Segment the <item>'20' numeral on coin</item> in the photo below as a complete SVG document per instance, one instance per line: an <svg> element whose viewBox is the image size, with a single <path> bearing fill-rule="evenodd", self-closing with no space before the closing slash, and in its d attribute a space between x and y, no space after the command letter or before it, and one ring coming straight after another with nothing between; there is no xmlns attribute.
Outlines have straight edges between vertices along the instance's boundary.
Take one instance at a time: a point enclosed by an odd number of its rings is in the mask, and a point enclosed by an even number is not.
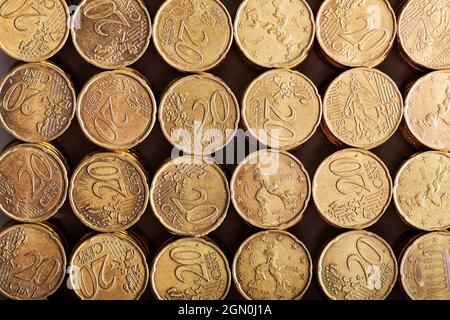
<svg viewBox="0 0 450 320"><path fill-rule="evenodd" d="M92 163L87 166L87 171L88 175L97 181L93 184L92 189L93 193L98 197L103 199L105 196L104 191L109 190L117 193L121 195L125 198L127 197L126 187L122 178L120 171L120 169L114 166L107 162L100 161Z"/></svg>
<svg viewBox="0 0 450 320"><path fill-rule="evenodd" d="M173 261L179 265L175 270L175 275L178 280L182 282L187 282L183 276L186 273L190 273L195 275L201 278L207 282L211 281L210 280L206 264L202 256L201 252L195 249L185 246L180 246L175 248L170 251L170 256Z"/></svg>
<svg viewBox="0 0 450 320"><path fill-rule="evenodd" d="M31 182L31 193L33 198L44 188L45 184L51 181L53 177L53 171L49 162L45 155L39 155L35 153L32 153L29 158L29 162L26 166L22 167L18 170L18 179L20 180L26 175L28 176Z"/></svg>

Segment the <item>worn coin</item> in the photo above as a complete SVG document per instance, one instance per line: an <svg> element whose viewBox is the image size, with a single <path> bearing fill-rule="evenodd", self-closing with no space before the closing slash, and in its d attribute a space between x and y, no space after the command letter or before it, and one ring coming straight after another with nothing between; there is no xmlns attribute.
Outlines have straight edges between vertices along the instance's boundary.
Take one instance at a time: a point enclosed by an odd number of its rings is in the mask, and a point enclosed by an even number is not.
<svg viewBox="0 0 450 320"><path fill-rule="evenodd" d="M356 149L344 149L333 154L323 161L317 170L313 180L312 194L318 212L327 222L336 227L352 229L362 229L368 227L378 221L389 205L392 193L392 181L388 170L383 162L375 155L367 151Z"/></svg>
<svg viewBox="0 0 450 320"><path fill-rule="evenodd" d="M231 274L227 260L220 248L208 239L204 238L188 238L179 239L166 245L157 255L154 260L151 271L151 282L154 294L160 300L220 300L225 298L230 288Z"/></svg>
<svg viewBox="0 0 450 320"><path fill-rule="evenodd" d="M266 229L287 229L298 223L302 218L309 202L311 191L311 186L309 176L303 165L295 156L283 151L278 152L273 150L261 150L251 154L240 163L236 169L231 180L231 191L233 204L236 210L245 221L256 227Z"/></svg>
<svg viewBox="0 0 450 320"><path fill-rule="evenodd" d="M305 60L313 44L315 28L313 14L308 4L303 0L293 0L289 1L281 0L268 1L262 2L258 0L244 0L241 4L236 14L234 25L235 38L237 45L247 60L257 66L267 68L292 68L297 66Z"/></svg>
<svg viewBox="0 0 450 320"><path fill-rule="evenodd" d="M138 160L130 152L98 152L90 155L83 159L74 172L71 179L69 191L69 198L73 211L85 225L97 231L104 232L121 231L127 229L137 222L146 209L149 195L146 172Z"/></svg>
<svg viewBox="0 0 450 320"><path fill-rule="evenodd" d="M168 87L161 99L159 110L159 119L163 133L169 142L175 147L187 153L197 155L208 155L221 149L230 142L237 130L240 117L238 103L231 89L220 79L210 74L202 73L203 74L190 75L177 80Z"/></svg>
<svg viewBox="0 0 450 320"><path fill-rule="evenodd" d="M249 300L290 300L299 299L304 295L308 288L312 278L312 261L309 253L304 244L293 235L284 231L277 231L273 230L260 232L253 235L243 242L239 248L234 258L233 265L233 278L237 288L244 297Z"/></svg>
<svg viewBox="0 0 450 320"><path fill-rule="evenodd" d="M163 3L155 17L153 41L157 50L161 56L168 64L177 69L184 72L203 72L213 68L223 61L231 46L233 37L233 29L230 15L224 5L218 0L189 1L181 0L168 0Z"/></svg>
<svg viewBox="0 0 450 320"><path fill-rule="evenodd" d="M319 258L317 268L319 284L328 298L334 300L383 300L389 295L397 280L397 262L394 254L388 243L380 237L373 233L367 231L360 230L356 231L351 231L341 234L326 245Z"/></svg>
<svg viewBox="0 0 450 320"><path fill-rule="evenodd" d="M261 75L250 84L245 93L242 100L242 123L257 140L272 148L287 150L297 148L311 137L319 126L322 115L322 105L320 96L314 84L305 76L299 72L287 69L270 70Z"/></svg>
<svg viewBox="0 0 450 320"><path fill-rule="evenodd" d="M78 98L77 115L81 128L87 137L96 144L107 149L128 149L134 147L145 139L152 129L156 119L156 100L145 78L130 68L100 73L89 80L82 90Z"/></svg>

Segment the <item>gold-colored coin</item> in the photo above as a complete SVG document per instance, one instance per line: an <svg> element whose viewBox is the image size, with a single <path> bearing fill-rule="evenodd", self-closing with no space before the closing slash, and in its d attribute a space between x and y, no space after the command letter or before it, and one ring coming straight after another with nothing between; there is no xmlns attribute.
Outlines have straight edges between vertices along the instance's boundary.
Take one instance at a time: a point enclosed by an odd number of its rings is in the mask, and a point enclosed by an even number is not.
<svg viewBox="0 0 450 320"><path fill-rule="evenodd" d="M245 221L256 227L266 229L287 229L298 223L302 218L309 202L311 191L311 186L309 176L302 164L295 156L283 151L261 150L251 154L240 163L236 169L231 180L231 191L233 204L236 210Z"/></svg>
<svg viewBox="0 0 450 320"><path fill-rule="evenodd" d="M426 1L420 0L409 0L405 2L398 19L398 38L401 50L406 59L415 66L436 70L450 68L450 43L448 33L448 24L450 12L450 8L446 0L430 0Z"/></svg>
<svg viewBox="0 0 450 320"><path fill-rule="evenodd" d="M150 190L150 201L153 211L162 224L171 232L179 235L192 236L203 236L215 230L222 223L226 216L230 200L230 193L226 176L220 168L210 159L193 156L184 156L166 161L159 169L155 175Z"/></svg>
<svg viewBox="0 0 450 320"><path fill-rule="evenodd" d="M324 160L317 170L313 180L312 194L318 212L325 221L336 227L352 229L362 229L368 227L377 222L389 206L392 194L392 180L385 164L375 155L365 150L353 149L344 149L333 154Z"/></svg>
<svg viewBox="0 0 450 320"><path fill-rule="evenodd" d="M145 170L139 162L130 152L100 152L88 156L82 160L73 173L70 184L69 198L73 211L85 225L97 231L104 232L109 232L125 230L137 222L146 209L149 196L149 192Z"/></svg>
<svg viewBox="0 0 450 320"><path fill-rule="evenodd" d="M126 233L118 232L120 233L108 233L95 235L83 240L77 247L72 254L69 268L70 268L69 278L72 286L78 297L83 300L138 300L145 290L149 279L149 271L145 254L133 237Z"/></svg>
<svg viewBox="0 0 450 320"><path fill-rule="evenodd" d="M366 149L372 149L384 143L395 133L401 122L403 114L403 98L395 82L385 74L375 69L367 68L356 68L344 72L331 83L324 96L324 111L323 131L330 141L340 146L348 146Z"/></svg>
<svg viewBox="0 0 450 320"><path fill-rule="evenodd" d="M60 286L64 278L66 270L66 256L63 244L56 230L49 225L33 224L16 224L3 228L0 232L0 274L2 275L0 283L0 293L10 299L21 300L43 300L54 293Z"/></svg>
<svg viewBox="0 0 450 320"><path fill-rule="evenodd" d="M69 21L70 15L67 3L63 0L47 0L43 1L17 0L0 0L0 48L7 54L15 59L30 62L42 61L51 57L61 49L67 40L69 33Z"/></svg>
<svg viewBox="0 0 450 320"><path fill-rule="evenodd" d="M226 297L230 287L231 279L231 272L226 258L220 248L207 238L181 238L165 246L156 256L153 263L151 273L151 282L154 294L160 300L221 300Z"/></svg>
<svg viewBox="0 0 450 320"><path fill-rule="evenodd" d="M242 100L242 122L252 135L262 143L272 148L287 150L297 148L311 137L319 126L322 115L322 104L320 96L314 84L305 76L299 72L287 69L270 70L261 75L250 84L245 93Z"/></svg>
<svg viewBox="0 0 450 320"><path fill-rule="evenodd" d="M231 90L221 79L209 74L203 73L195 75L190 75L177 80L168 87L161 100L158 114L163 133L169 142L175 147L187 153L197 155L208 155L221 149L230 142L237 130L240 118L239 106L235 96Z"/></svg>
<svg viewBox="0 0 450 320"><path fill-rule="evenodd" d="M405 99L405 121L402 127L405 137L416 146L425 146L432 149L446 151L450 151L450 71L437 71L428 74L416 81L409 91Z"/></svg>
<svg viewBox="0 0 450 320"><path fill-rule="evenodd" d="M388 0L325 0L318 11L316 19L317 37L321 50L330 61L338 66L355 67L375 67L385 60L394 43L397 29L395 13L390 5Z"/></svg>
<svg viewBox="0 0 450 320"><path fill-rule="evenodd" d="M237 45L242 52L246 59L256 66L267 68L294 68L304 61L313 45L315 28L313 14L307 2L303 0L295 0L287 1L283 0L267 1L263 3L259 0L244 0L241 4L236 14L234 25L235 38Z"/></svg>
<svg viewBox="0 0 450 320"><path fill-rule="evenodd" d="M327 297L333 300L383 300L387 298L395 284L397 279L397 263L396 258L391 248L387 242L375 234L367 231L359 230L357 231L351 231L341 234L326 245L319 258L317 268L319 284Z"/></svg>
<svg viewBox="0 0 450 320"><path fill-rule="evenodd" d="M427 231L442 230L450 228L450 217L449 213L450 199L450 154L442 152L431 151L418 154L414 156L405 162L400 169L395 179L393 197L398 212L402 218L411 226Z"/></svg>
<svg viewBox="0 0 450 320"><path fill-rule="evenodd" d="M156 119L156 101L150 87L144 77L129 68L120 70L103 72L90 79L83 88L78 98L77 115L81 128L87 137L96 144L107 149L128 149L134 147L145 139L152 129Z"/></svg>
<svg viewBox="0 0 450 320"><path fill-rule="evenodd" d="M41 144L18 144L10 147L3 152L0 156L0 207L3 213L12 219L22 222L39 222L47 219L54 215L62 206L66 198L68 186L68 170L64 159L55 151L51 147Z"/></svg>
<svg viewBox="0 0 450 320"><path fill-rule="evenodd" d="M140 0L83 0L76 9L72 19L71 32L74 45L79 54L88 62L100 68L107 69L117 69L125 67L134 63L143 55L149 44L151 36L151 20L144 3Z"/></svg>
<svg viewBox="0 0 450 320"><path fill-rule="evenodd" d="M55 139L64 133L70 125L75 113L76 97L74 88L72 83L63 70L50 62L39 62L19 65L11 70L0 84L0 122L7 131L19 140L36 143Z"/></svg>
<svg viewBox="0 0 450 320"><path fill-rule="evenodd" d="M312 261L309 253L305 245L293 235L284 231L277 231L273 230L260 232L251 236L241 244L233 260L233 278L237 288L244 298L251 300L291 300L300 299L304 295L308 288L312 278Z"/></svg>
<svg viewBox="0 0 450 320"><path fill-rule="evenodd" d="M203 72L213 68L223 61L231 46L233 37L233 30L231 18L225 6L218 0L191 1L179 0L168 0L163 3L155 17L153 41L157 50L163 59L174 68L183 72Z"/></svg>

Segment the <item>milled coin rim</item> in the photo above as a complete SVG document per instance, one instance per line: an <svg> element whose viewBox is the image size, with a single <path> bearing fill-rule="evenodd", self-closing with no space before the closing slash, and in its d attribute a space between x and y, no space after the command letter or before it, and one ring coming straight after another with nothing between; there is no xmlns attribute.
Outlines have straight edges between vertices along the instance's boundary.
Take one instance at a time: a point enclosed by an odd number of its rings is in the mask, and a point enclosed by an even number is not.
<svg viewBox="0 0 450 320"><path fill-rule="evenodd" d="M209 73L198 73L184 76L173 80L164 91L163 95L161 97L158 109L158 118L162 132L166 140L176 149L188 154L199 156L207 156L225 148L234 138L238 130L241 116L240 113L240 105L233 91L225 82L225 81L218 77ZM233 127L233 133L225 141L222 145L216 147L208 153L203 147L201 155L192 152L196 150L187 149L175 144L169 136L169 134L165 128L165 122L163 118L164 107L169 94L180 84L186 81L205 80L204 79L215 82L221 86L232 98L235 105L236 116L236 120Z"/></svg>
<svg viewBox="0 0 450 320"><path fill-rule="evenodd" d="M429 155L438 155L447 157L450 161L450 154L442 151L430 150L431 151L420 152L415 154L402 163L401 167L398 170L396 176L394 180L393 193L393 198L395 206L396 211L405 224L409 226L419 230L431 232L436 231L442 231L446 229L450 228L450 218L446 225L442 227L426 227L430 224L426 224L426 226L422 226L418 224L414 223L412 219L408 218L408 216L401 207L400 202L399 204L398 190L401 189L400 182L400 177L410 164L415 162L419 157L423 157Z"/></svg>
<svg viewBox="0 0 450 320"><path fill-rule="evenodd" d="M335 78L333 80L327 88L323 98L324 101L323 106L323 123L326 127L323 131L328 140L334 144L336 144L333 139L337 139L341 145L353 148L368 150L373 149L382 145L392 138L399 128L404 117L404 104L403 97L395 81L385 73L377 69L364 67L360 67L347 70L340 74ZM389 82L393 87L398 99L399 107L399 118L394 129L383 139L375 143L367 144L352 143L348 141L344 141L342 137L339 137L329 122L327 111L327 104L326 102L331 88L335 86L338 81L347 76L358 73L366 71L377 73ZM328 134L332 135L331 139Z"/></svg>
<svg viewBox="0 0 450 320"><path fill-rule="evenodd" d="M146 78L135 70L130 68L123 68L123 69L104 71L96 74L87 81L80 92L78 96L76 107L76 114L77 120L84 135L93 143L108 150L113 150L111 151L128 149L132 148L143 142L149 135L152 131L156 122L157 104L154 94ZM101 142L91 135L86 127L85 121L82 118L81 111L83 103L83 100L88 91L95 83L97 81L109 75L113 76L119 74L134 79L140 84L150 97L152 104L152 112L151 119L149 119L147 127L145 131L127 144L117 145Z"/></svg>
<svg viewBox="0 0 450 320"><path fill-rule="evenodd" d="M232 276L228 260L226 256L222 250L215 242L210 239L206 237L183 237L167 243L165 243L155 256L152 262L151 266L151 270L150 281L153 293L157 300L165 300L161 296L156 287L156 283L155 278L157 270L157 265L162 255L168 250L172 247L179 244L183 242L196 241L201 243L212 248L220 255L223 260L225 267L225 271L227 275L227 282L226 287L221 297L216 300L224 300L227 296L229 292L232 280Z"/></svg>
<svg viewBox="0 0 450 320"><path fill-rule="evenodd" d="M304 217L310 203L312 190L310 177L302 162L298 158L286 151L269 149L262 149L254 152L245 157L237 166L234 171L231 178L230 183L231 201L236 211L243 220L250 225L257 228L267 230L286 230L298 224ZM281 156L285 156L295 162L306 176L307 190L307 195L305 199L304 205L301 211L295 215L295 217L289 221L273 227L265 226L256 222L248 217L240 208L236 199L237 194L235 184L238 173L242 170L245 165L248 165L248 161L256 156L263 153L278 154Z"/></svg>
<svg viewBox="0 0 450 320"><path fill-rule="evenodd" d="M367 150L355 148L346 148L333 153L324 159L321 164L317 168L313 178L312 187L312 196L315 207L319 217L321 217L323 221L332 226L342 229L350 229L361 230L371 226L378 222L385 213L391 204L393 191L393 183L391 175L385 163L378 156L371 152ZM379 214L373 219L364 223L359 224L350 226L340 225L336 224L335 222L328 219L320 210L318 205L319 201L317 199L317 183L318 177L322 170L325 165L334 157L339 154L344 154L348 152L356 152L361 153L374 159L384 170L388 180L389 184L389 195L388 199Z"/></svg>
<svg viewBox="0 0 450 320"><path fill-rule="evenodd" d="M43 300L54 294L60 287L65 277L67 264L67 258L64 246L62 240L56 231L57 230L51 230L50 226L31 223L14 223L16 224L6 226L0 229L0 237L5 233L10 231L16 228L22 228L26 229L28 228L32 229L36 229L48 236L49 240L53 242L60 250L62 258L61 273L59 278L55 286L52 290L48 291L46 295L38 298L38 300ZM24 299L16 297L9 295L0 285L0 293L1 293L8 298L14 300L24 300ZM35 299L29 299L32 300L37 300Z"/></svg>
<svg viewBox="0 0 450 320"><path fill-rule="evenodd" d="M35 59L26 59L23 57L15 54L8 50L0 39L0 49L7 55L11 58L29 63L43 62L43 60L46 60L52 57L60 51L65 45L69 36L70 32L69 24L71 19L69 8L67 2L63 0L56 0L63 6L66 16L66 24L65 33L58 46L52 50L46 55Z"/></svg>
<svg viewBox="0 0 450 320"><path fill-rule="evenodd" d="M17 139L25 142L32 143L49 142L58 138L64 134L70 126L75 115L76 108L77 102L77 97L75 91L74 85L67 75L60 67L55 64L51 62L45 61L39 62L33 62L21 64L12 68L3 79L0 83L0 92L2 92L7 81L10 80L13 75L23 69L29 68L35 66L42 68L47 68L51 69L60 76L64 80L65 84L69 90L72 97L72 109L64 127L56 134L52 136L47 139L31 139L15 131L7 125L0 111L0 123L5 130ZM0 105L2 105L1 101Z"/></svg>
<svg viewBox="0 0 450 320"><path fill-rule="evenodd" d="M160 166L154 175L152 181L150 188L150 205L155 216L164 227L174 234L177 235L195 237L202 237L214 231L222 224L226 217L229 209L231 196L230 194L230 190L227 178L223 170L213 160L208 157L197 156L193 155L186 155L172 159L168 159ZM212 167L221 177L223 181L227 197L225 206L222 213L210 227L201 232L187 232L176 228L168 224L163 218L163 214L159 212L154 200L154 193L157 187L157 181L160 176L165 173L167 168L178 161L183 163L185 159L193 159Z"/></svg>
<svg viewBox="0 0 450 320"><path fill-rule="evenodd" d="M350 68L360 67L373 68L381 64L386 59L388 55L391 51L394 45L397 35L398 26L397 25L397 19L394 11L389 1L387 0L379 0L384 2L392 19L393 23L393 27L392 34L390 38L388 47L386 49L379 57L380 58L373 59L364 64L360 63L350 63L342 61L337 61L342 59L338 59L332 56L329 52L327 48L324 44L321 35L321 17L325 8L329 2L337 0L324 0L321 5L316 15L316 37L319 47L323 54L331 63L336 65L340 67L352 67Z"/></svg>
<svg viewBox="0 0 450 320"><path fill-rule="evenodd" d="M189 72L193 73L193 72L197 73L206 72L213 69L217 67L224 61L230 50L231 46L233 42L233 25L230 13L224 5L218 0L208 0L216 3L224 12L227 17L227 19L230 35L225 50L221 53L217 59L210 64L201 68L185 68L181 66L168 57L168 56L161 47L158 35L158 28L161 21L160 20L167 6L172 2L177 0L167 0L161 4L154 18L153 31L153 43L157 53L167 64L176 70L185 73Z"/></svg>
<svg viewBox="0 0 450 320"><path fill-rule="evenodd" d="M86 156L79 162L72 175L70 181L68 195L69 201L73 212L78 219L87 227L98 232L112 233L117 232L124 231L137 223L145 212L148 204L149 198L148 178L142 164L138 162L137 158L131 155L128 155L122 152L109 151L101 151ZM79 174L85 167L87 163L91 163L103 157L117 157L126 162L135 168L143 181L144 193L143 208L129 224L118 227L99 227L92 224L79 212L74 200L73 195L76 189L75 180Z"/></svg>
<svg viewBox="0 0 450 320"><path fill-rule="evenodd" d="M108 66L100 63L93 59L88 58L86 54L82 51L77 42L76 32L76 28L75 24L82 20L77 18L80 14L81 7L83 7L89 0L83 0L78 5L72 16L70 26L70 31L73 44L75 48L78 53L84 60L92 65L101 69L108 70L113 70L122 69L137 62L137 61L143 57L149 46L152 34L152 21L149 13L145 4L142 0L134 0L140 7L144 12L145 16L147 20L148 32L143 49L141 51L134 59L128 61L124 61L124 63L112 66Z"/></svg>
<svg viewBox="0 0 450 320"><path fill-rule="evenodd" d="M8 156L14 154L17 150L24 149L37 149L48 156L57 163L61 171L60 172L63 183L63 189L60 196L59 195L59 200L56 204L54 209L45 214L38 218L22 218L15 215L9 212L4 207L0 202L0 210L8 217L13 220L24 223L37 223L42 222L56 215L63 206L67 197L69 186L69 180L68 176L69 174L68 167L64 160L58 153L51 149L51 147L56 148L52 145L48 149L45 145L37 144L21 143L16 145L13 145L4 150L0 155L0 163Z"/></svg>
<svg viewBox="0 0 450 320"><path fill-rule="evenodd" d="M68 266L69 270L74 270L73 266L75 265L74 262L77 254L81 248L87 244L100 238L107 237L105 238L113 237L117 237L121 241L125 241L135 248L142 260L144 269L145 278L143 287L139 291L134 300L139 300L142 295L145 291L148 285L149 279L149 268L147 260L147 257L137 241L133 239L131 235L121 233L122 231L118 232L100 233L97 234L93 233L89 233L82 237L79 242L73 250L71 254L70 260ZM73 279L72 272L68 272L68 280L72 286L77 297L81 300L87 300L78 292L76 284L76 280ZM89 299L92 300L97 300L95 299Z"/></svg>
<svg viewBox="0 0 450 320"><path fill-rule="evenodd" d="M322 291L326 295L328 299L333 300L338 300L336 297L330 294L323 283L322 275L323 267L323 261L328 251L335 244L342 240L346 237L356 234L360 234L365 236L374 238L380 241L385 247L389 252L389 254L393 261L394 266L393 270L394 274L393 280L387 289L388 289L385 294L381 296L379 300L383 300L387 298L390 294L395 286L397 282L398 276L398 262L394 252L392 248L387 241L380 236L375 233L364 230L350 230L352 231L347 231L335 237L327 243L323 248L317 261L317 280Z"/></svg>
<svg viewBox="0 0 450 320"><path fill-rule="evenodd" d="M246 116L247 106L246 101L249 97L250 93L254 87L258 85L258 83L264 80L264 78L273 74L283 73L287 73L300 78L308 83L312 89L318 101L319 107L319 111L318 118L311 132L304 138L300 140L297 139L293 142L285 144L280 144L276 149L282 150L284 151L295 150L308 141L309 141L316 132L322 120L323 114L323 106L324 104L316 86L307 76L303 74L298 71L284 68L280 68L267 71L260 75L249 84L246 89L242 97L241 102L241 120L243 125L249 132L254 139L265 145L266 145L267 141L263 141L258 134L254 132L253 128L249 124ZM271 147L272 147L272 143L267 146Z"/></svg>
<svg viewBox="0 0 450 320"><path fill-rule="evenodd" d="M295 68L304 62L313 48L314 41L317 30L313 12L309 4L304 0L295 0L302 3L307 9L312 29L310 33L310 38L308 43L304 50L302 55L289 61L282 63L265 64L255 60L247 51L243 46L239 37L238 32L238 27L240 20L242 14L245 6L247 6L247 2L251 1L253 0L243 0L236 12L234 21L233 25L234 33L234 39L237 47L247 61L249 61L251 65L261 68L269 69L278 68Z"/></svg>
<svg viewBox="0 0 450 320"><path fill-rule="evenodd" d="M299 300L305 295L309 288L312 281L314 268L312 259L310 254L305 244L294 235L291 233L284 230L264 230L256 233L245 239L239 247L234 256L232 264L232 275L234 284L236 288L243 297L247 300L253 300L253 298L248 296L244 291L242 287L237 278L237 261L245 246L251 241L266 234L270 234L275 233L282 234L290 238L301 246L305 252L308 258L309 266L308 279L303 289L300 294L293 298L292 300Z"/></svg>

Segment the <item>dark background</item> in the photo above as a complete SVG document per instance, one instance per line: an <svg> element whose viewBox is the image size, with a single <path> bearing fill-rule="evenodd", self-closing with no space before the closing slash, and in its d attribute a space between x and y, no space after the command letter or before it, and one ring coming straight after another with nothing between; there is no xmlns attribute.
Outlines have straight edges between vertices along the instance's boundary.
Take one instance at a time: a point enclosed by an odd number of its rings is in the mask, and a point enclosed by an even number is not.
<svg viewBox="0 0 450 320"><path fill-rule="evenodd" d="M343 231L329 226L318 217L311 201L309 207L302 221L290 231L306 244L314 260L319 256L321 246ZM262 72L248 67L239 57L237 48L233 45L223 64L211 72L224 80L232 89L239 101L248 84ZM151 44L147 51L137 63L131 66L145 75L151 83L155 96L159 99L163 91L172 80L182 75L164 63ZM239 245L249 236L258 231L246 225L231 206L224 223L209 236L223 245L230 262ZM408 227L403 223L391 205L380 221L368 229L381 236L392 246L398 258L400 246L405 240L419 232ZM68 158L71 169L86 155L97 149L81 132L75 118L67 132L54 142ZM293 152L304 164L312 178L316 169L323 160L338 149L327 140L319 129L309 141ZM90 65L77 55L69 36L66 46L51 60L66 67L72 75L78 92L88 78L101 70ZM163 161L170 157L171 146L166 140L157 124L148 138L135 149L146 159L151 176ZM342 72L321 59L317 52L317 42L314 48L304 63L297 69L312 80L323 94L327 84ZM385 162L394 178L397 169L401 163L417 151L405 141L398 131L388 142L373 151ZM384 62L377 68L391 76L403 92L410 82L420 77L422 73L415 70L402 60L396 46ZM89 231L76 217L72 212L67 200L65 205L50 221L61 229L68 241L70 251L78 240ZM150 263L156 250L168 239L172 237L156 219L148 206L147 210L137 224L136 229L145 234L151 249ZM304 299L325 299L315 277ZM4 76L9 68L17 62L0 52L0 76ZM64 282L60 289L49 299L76 299L75 294L66 288ZM152 18L164 0L144 0ZM241 0L222 0L233 18ZM0 149L5 146L14 139L0 128ZM405 299L398 282L388 299ZM318 0L308 1L315 14L322 1ZM240 295L232 286L228 299L241 299ZM142 299L153 299L150 284ZM398 12L401 0L390 0L392 7ZM8 222L6 216L0 214L0 227ZM234 166L227 166L226 170L229 178L233 172ZM80 1L72 1L74 5Z"/></svg>

